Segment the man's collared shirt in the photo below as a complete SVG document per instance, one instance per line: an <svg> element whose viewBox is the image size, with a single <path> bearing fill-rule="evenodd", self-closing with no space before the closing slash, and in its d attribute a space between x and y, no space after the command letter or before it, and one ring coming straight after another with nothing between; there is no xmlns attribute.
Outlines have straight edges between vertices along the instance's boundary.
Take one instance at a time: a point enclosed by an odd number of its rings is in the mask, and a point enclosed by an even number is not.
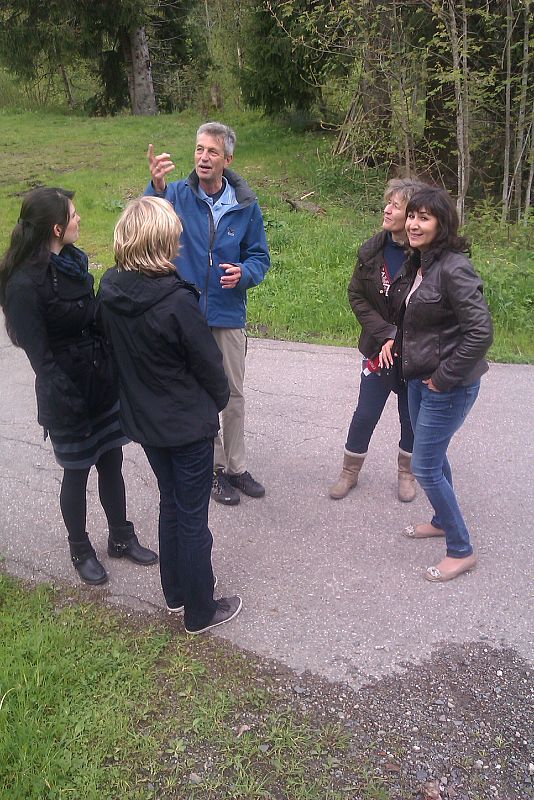
<svg viewBox="0 0 534 800"><path fill-rule="evenodd" d="M223 215L233 207L238 205L234 188L229 183L223 176L224 190L221 196L215 201L208 195L204 191L199 185L198 190L198 194L201 199L209 204L213 218L215 227L217 227L219 221Z"/></svg>

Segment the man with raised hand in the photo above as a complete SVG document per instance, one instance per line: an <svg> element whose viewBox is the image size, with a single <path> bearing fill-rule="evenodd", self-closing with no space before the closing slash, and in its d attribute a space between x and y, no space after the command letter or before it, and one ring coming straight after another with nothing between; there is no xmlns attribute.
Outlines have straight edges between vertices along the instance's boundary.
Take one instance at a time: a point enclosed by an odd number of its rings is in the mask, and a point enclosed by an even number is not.
<svg viewBox="0 0 534 800"><path fill-rule="evenodd" d="M197 285L201 292L201 307L223 356L223 363L230 387L230 401L221 415L221 432L215 441L212 498L221 504L236 505L240 500L238 489L250 497L263 497L265 488L249 474L245 462L244 423L245 412L244 389L245 358L247 346L245 333L247 289L260 283L271 266L262 215L256 196L245 181L230 168L237 136L231 128L218 122L210 122L200 126L197 132L194 160L195 168L186 179L167 184L166 176L176 168L168 152L155 156L152 143L148 148L148 159L152 179L144 193L163 197L173 205L183 224L180 250L175 263L182 278Z"/></svg>

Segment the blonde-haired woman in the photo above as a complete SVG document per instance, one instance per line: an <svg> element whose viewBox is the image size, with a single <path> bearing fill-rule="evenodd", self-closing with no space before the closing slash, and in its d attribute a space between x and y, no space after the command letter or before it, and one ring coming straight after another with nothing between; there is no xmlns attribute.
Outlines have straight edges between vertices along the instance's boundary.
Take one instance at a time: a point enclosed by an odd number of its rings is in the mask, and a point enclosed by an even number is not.
<svg viewBox="0 0 534 800"><path fill-rule="evenodd" d="M162 588L169 611L183 612L187 633L198 633L233 619L241 610L241 598L237 596L213 600L214 579L211 562L212 536L208 526L208 507L212 484L213 442L219 428L218 413L228 404L229 392L221 355L198 305L199 294L195 287L179 278L172 260L176 257L182 226L171 205L161 198L143 197L132 201L123 212L115 229L114 244L116 267L108 270L101 282L99 296L102 321L115 353L119 374L122 425L128 436L141 444L157 479L160 493L159 541Z"/></svg>
<svg viewBox="0 0 534 800"><path fill-rule="evenodd" d="M391 310L390 297L401 274L401 268L406 258L405 210L408 199L422 185L409 177L389 180L384 193L384 208L382 229L360 247L356 265L348 289L349 302L361 326L358 348L363 355L358 402L350 424L344 449L342 470L337 480L331 487L329 493L332 499L343 499L357 484L373 433L390 394L396 393L400 428L398 459L398 500L411 503L415 496L415 481L411 471L411 456L413 444L413 433L409 417L406 386L399 373L397 361L390 369L379 364L379 354L383 343L397 334Z"/></svg>

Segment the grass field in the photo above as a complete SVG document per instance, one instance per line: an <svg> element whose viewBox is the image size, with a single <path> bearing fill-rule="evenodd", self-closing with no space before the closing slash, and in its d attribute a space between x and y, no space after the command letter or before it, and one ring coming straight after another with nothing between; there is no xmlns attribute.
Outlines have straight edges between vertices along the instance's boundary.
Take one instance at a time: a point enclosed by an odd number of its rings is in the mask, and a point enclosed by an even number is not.
<svg viewBox="0 0 534 800"><path fill-rule="evenodd" d="M211 637L187 638L160 616L151 623L86 602L72 590L55 591L45 585L31 589L0 573L0 799L5 800L195 800L261 800L341 800L350 796L365 800L386 800L389 795L382 779L374 775L363 754L350 754L348 737L341 726L303 714L275 671L263 668L260 662Z"/></svg>
<svg viewBox="0 0 534 800"><path fill-rule="evenodd" d="M348 345L357 343L358 325L347 303L346 288L352 272L357 246L381 226L383 175L344 167L329 157L331 141L327 133L295 133L257 114L243 113L231 117L239 135L234 165L256 190L264 212L273 265L265 282L249 294L249 323L252 334L284 339ZM0 113L0 140L3 156L0 184L0 214L3 221L0 237L2 249L19 212L21 195L35 184L58 185L76 191L76 204L82 218L80 246L89 253L92 263L106 268L112 264L112 233L117 217L129 198L143 192L149 176L145 152L150 141L158 152L170 152L177 166L176 178L184 176L191 170L194 135L201 118L189 113L151 118L96 118L26 113ZM490 212L473 213L467 231L474 243L472 259L483 278L495 325L495 342L490 355L495 360L534 363L534 343L531 334L534 304L534 235L531 228L498 225ZM312 192L307 199L324 208L324 215L292 211L285 198L298 198Z"/></svg>

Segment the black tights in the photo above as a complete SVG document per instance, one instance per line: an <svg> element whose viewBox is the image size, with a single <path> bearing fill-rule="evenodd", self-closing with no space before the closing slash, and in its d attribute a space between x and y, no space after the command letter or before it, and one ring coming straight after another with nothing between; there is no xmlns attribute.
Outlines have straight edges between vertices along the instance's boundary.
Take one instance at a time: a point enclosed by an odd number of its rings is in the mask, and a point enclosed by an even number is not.
<svg viewBox="0 0 534 800"><path fill-rule="evenodd" d="M109 526L123 526L126 521L126 505L125 488L122 473L122 466L123 456L121 447L117 447L103 454L96 464L98 475L98 488L100 501L106 515ZM60 505L62 514L68 533L69 541L76 542L84 541L86 537L86 514L87 510L86 493L87 484L90 468L85 469L64 469L60 495Z"/></svg>

